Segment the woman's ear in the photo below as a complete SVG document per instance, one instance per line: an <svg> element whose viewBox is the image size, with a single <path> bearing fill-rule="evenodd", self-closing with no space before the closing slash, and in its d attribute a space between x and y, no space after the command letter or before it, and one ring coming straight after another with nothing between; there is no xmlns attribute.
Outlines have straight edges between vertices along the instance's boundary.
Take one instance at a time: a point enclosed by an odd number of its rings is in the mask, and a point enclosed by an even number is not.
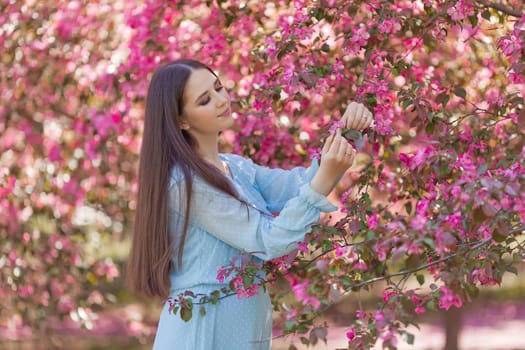
<svg viewBox="0 0 525 350"><path fill-rule="evenodd" d="M189 130L190 128L190 126L183 112L182 115L179 116L178 121L179 128L182 130Z"/></svg>
<svg viewBox="0 0 525 350"><path fill-rule="evenodd" d="M181 121L180 123L179 121L179 125L180 129L185 130L189 130L190 128L189 124L185 121Z"/></svg>

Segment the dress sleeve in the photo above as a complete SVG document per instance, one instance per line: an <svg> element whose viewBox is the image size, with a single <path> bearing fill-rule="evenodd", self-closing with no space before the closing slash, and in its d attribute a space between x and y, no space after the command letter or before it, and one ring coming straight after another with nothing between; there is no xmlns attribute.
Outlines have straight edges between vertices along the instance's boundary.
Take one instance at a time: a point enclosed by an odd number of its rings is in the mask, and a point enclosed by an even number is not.
<svg viewBox="0 0 525 350"><path fill-rule="evenodd" d="M205 231L228 244L238 249L242 249L255 255L264 260L268 260L285 255L296 247L296 242L302 241L306 233L310 231L312 225L318 221L321 211L329 212L337 209L322 195L314 191L308 183L301 186L297 194L285 203L278 218L261 212L214 188L199 179L195 179L193 185L189 223ZM186 193L184 181L180 180L170 186L170 214L183 216L185 211L179 203L185 203Z"/></svg>
<svg viewBox="0 0 525 350"><path fill-rule="evenodd" d="M288 201L299 194L300 188L311 181L318 169L318 161L314 159L310 167L296 167L290 170L276 169L271 169L266 167L253 164L256 170L255 175L255 183L259 191L267 203L267 208L272 212L280 212Z"/></svg>

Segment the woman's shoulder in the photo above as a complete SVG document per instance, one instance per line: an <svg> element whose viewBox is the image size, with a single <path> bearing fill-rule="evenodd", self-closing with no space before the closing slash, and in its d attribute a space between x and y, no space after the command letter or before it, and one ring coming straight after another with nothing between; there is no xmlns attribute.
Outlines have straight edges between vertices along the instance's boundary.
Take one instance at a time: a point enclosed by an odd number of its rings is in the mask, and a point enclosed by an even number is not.
<svg viewBox="0 0 525 350"><path fill-rule="evenodd" d="M251 160L242 156L232 153L220 153L220 157L225 160L239 163L246 162L251 162Z"/></svg>
<svg viewBox="0 0 525 350"><path fill-rule="evenodd" d="M255 176L256 170L256 166L251 159L236 154L228 153L221 153L220 157L227 162L230 167L234 167L236 171L235 172L239 175L246 178L252 183Z"/></svg>

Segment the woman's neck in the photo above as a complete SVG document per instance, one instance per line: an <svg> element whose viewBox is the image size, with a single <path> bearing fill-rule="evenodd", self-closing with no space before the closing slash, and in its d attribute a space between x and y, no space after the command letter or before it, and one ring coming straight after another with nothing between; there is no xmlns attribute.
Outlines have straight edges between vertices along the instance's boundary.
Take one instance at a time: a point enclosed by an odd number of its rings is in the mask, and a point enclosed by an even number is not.
<svg viewBox="0 0 525 350"><path fill-rule="evenodd" d="M197 154L203 159L215 165L221 165L221 159L219 158L218 135L215 137L197 137Z"/></svg>

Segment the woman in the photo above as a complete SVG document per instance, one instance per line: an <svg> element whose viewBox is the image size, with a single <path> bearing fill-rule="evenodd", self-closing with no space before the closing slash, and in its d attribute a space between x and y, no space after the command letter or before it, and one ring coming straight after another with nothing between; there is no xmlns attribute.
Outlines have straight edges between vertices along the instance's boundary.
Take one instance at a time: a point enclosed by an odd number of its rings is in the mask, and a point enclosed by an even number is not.
<svg viewBox="0 0 525 350"><path fill-rule="evenodd" d="M342 136L339 129L328 138L323 148L320 164L316 162L307 169L299 167L289 171L265 168L239 156L219 153L218 145L219 133L233 125L229 96L216 74L204 64L191 60L178 60L159 68L152 77L147 96L143 139L140 157L139 185L133 241L129 259L128 274L132 288L138 293L148 296L173 297L186 290L206 294L226 286L229 281L218 282L217 269L226 265L242 250L255 253L250 258L257 263L284 255L291 251L318 220L321 212L329 212L337 209L325 199L338 180L354 161L355 151ZM180 317L171 313L167 302L162 312L153 349L163 350L170 349L194 350L201 349L271 349L271 306L268 294L261 289L258 295L240 300L235 297L225 297L216 305L207 304L205 317L195 313L189 322L182 321ZM372 122L371 114L361 105L352 103L343 120L349 128L365 128Z"/></svg>

